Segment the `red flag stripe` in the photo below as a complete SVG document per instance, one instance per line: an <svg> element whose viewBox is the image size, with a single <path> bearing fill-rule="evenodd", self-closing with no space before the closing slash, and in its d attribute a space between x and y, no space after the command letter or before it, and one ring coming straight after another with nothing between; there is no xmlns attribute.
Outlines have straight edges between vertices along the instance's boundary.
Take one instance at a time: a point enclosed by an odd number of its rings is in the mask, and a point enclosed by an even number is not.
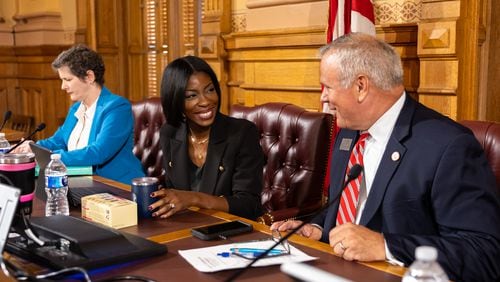
<svg viewBox="0 0 500 282"><path fill-rule="evenodd" d="M369 20L374 23L375 21L374 11L372 2L369 0L352 0L352 10L358 12Z"/></svg>
<svg viewBox="0 0 500 282"><path fill-rule="evenodd" d="M338 0L331 0L329 6L328 28L327 31L327 41L328 43L332 41L333 39L333 29L335 25L338 8Z"/></svg>

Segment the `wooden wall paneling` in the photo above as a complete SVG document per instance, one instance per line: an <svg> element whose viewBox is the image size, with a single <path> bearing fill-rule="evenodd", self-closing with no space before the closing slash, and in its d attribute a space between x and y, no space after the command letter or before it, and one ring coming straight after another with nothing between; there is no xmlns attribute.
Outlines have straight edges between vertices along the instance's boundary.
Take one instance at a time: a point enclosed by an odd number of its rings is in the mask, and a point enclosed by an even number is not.
<svg viewBox="0 0 500 282"><path fill-rule="evenodd" d="M116 0L101 0L95 2L96 22L96 49L102 56L106 67L105 80L105 84L112 92L128 98L126 75L127 75L126 54L127 51L124 39L125 29L124 31L123 17L124 9L122 1Z"/></svg>
<svg viewBox="0 0 500 282"><path fill-rule="evenodd" d="M237 32L224 36L226 49L228 53L229 71L229 85L230 102L248 106L252 106L268 102L291 102L312 111L321 111L321 106L319 101L321 88L319 82L319 57L318 48L325 44L324 27L312 27L310 28L286 29L252 32ZM419 83L419 59L417 55L417 34L418 28L416 24L378 25L377 36L394 46L401 56L405 75L404 81L407 92L417 98L417 91Z"/></svg>
<svg viewBox="0 0 500 282"><path fill-rule="evenodd" d="M127 65L128 97L131 101L137 101L142 100L147 97L147 75L145 71L147 63L146 60L146 53L144 25L144 8L142 5L142 0L131 0L124 3L125 11L125 23L127 26L126 30L127 50Z"/></svg>
<svg viewBox="0 0 500 282"><path fill-rule="evenodd" d="M313 111L320 110L319 59L318 48L325 43L324 27L313 27L311 28L286 29L251 32L237 32L224 36L225 46L228 53L229 79L228 85L231 103L236 103L248 106L252 106L270 102L290 102Z"/></svg>
<svg viewBox="0 0 500 282"><path fill-rule="evenodd" d="M483 84L486 97L484 103L486 107L484 119L500 122L500 53L500 1L496 0L490 0L487 7L483 10L489 14L487 25L490 29L487 34L489 39L488 56L484 58L488 63L483 76Z"/></svg>
<svg viewBox="0 0 500 282"><path fill-rule="evenodd" d="M168 55L169 61L173 60L184 55L184 49L182 44L184 36L184 26L183 19L182 4L177 1L168 1L168 27L167 32L168 36L169 56Z"/></svg>
<svg viewBox="0 0 500 282"><path fill-rule="evenodd" d="M460 13L460 17L457 23L457 37L464 40L460 40L460 44L458 44L457 53L460 64L458 71L458 81L457 120L470 119L477 119L479 111L479 91L480 47L484 41L484 37L480 36L484 31L484 21L481 8L485 4L485 0L477 0L475 1L461 1Z"/></svg>
<svg viewBox="0 0 500 282"><path fill-rule="evenodd" d="M61 82L57 74L51 69L51 63L58 54L70 46L66 46L53 45L49 46L15 47L15 55L17 63L17 84L14 91L14 95L9 96L9 107L16 110L12 112L34 116L36 126L43 121L47 126L45 130L37 134L36 138L45 138L51 136L55 131L59 125L59 120L64 119L66 115L71 102L66 93L60 89Z"/></svg>
<svg viewBox="0 0 500 282"><path fill-rule="evenodd" d="M0 47L0 115L2 119L4 113L8 110L12 111L11 106L8 102L9 100L9 96L13 96L14 91L17 84L16 75L16 60L14 55L14 51L13 47Z"/></svg>
<svg viewBox="0 0 500 282"><path fill-rule="evenodd" d="M468 41L457 34L457 21L460 16L460 1L444 1L422 0L422 15L418 30L418 56L420 60L420 81L418 90L419 101L431 108L454 119L458 118L457 96L470 94L459 92L459 86L458 73L463 59L458 56L457 49L459 45L457 41Z"/></svg>
<svg viewBox="0 0 500 282"><path fill-rule="evenodd" d="M77 24L76 22L75 41L77 43L83 43L87 44L91 47L93 47L93 44L91 44L93 41L91 37L92 33L91 32L93 26L92 22L94 18L90 16L91 6L90 0L76 0L76 12L77 16L76 18Z"/></svg>

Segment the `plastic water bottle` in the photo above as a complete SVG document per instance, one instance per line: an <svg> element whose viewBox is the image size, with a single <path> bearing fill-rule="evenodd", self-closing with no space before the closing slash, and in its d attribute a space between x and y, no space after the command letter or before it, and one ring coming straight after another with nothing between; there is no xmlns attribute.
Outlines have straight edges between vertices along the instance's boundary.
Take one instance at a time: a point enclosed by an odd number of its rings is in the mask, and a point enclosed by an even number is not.
<svg viewBox="0 0 500 282"><path fill-rule="evenodd" d="M438 253L436 248L428 246L421 246L416 248L415 253L416 260L411 264L405 273L402 280L404 282L434 282L449 281L448 277L442 268L437 261L437 257Z"/></svg>
<svg viewBox="0 0 500 282"><path fill-rule="evenodd" d="M5 153L9 150L10 150L10 144L6 138L5 137L5 133L0 132L0 154L4 154Z"/></svg>
<svg viewBox="0 0 500 282"><path fill-rule="evenodd" d="M51 154L51 160L45 169L45 189L47 196L46 206L45 213L46 216L59 215L69 215L69 209L67 196L68 190L68 184L67 169L63 162L60 160L61 156L60 154Z"/></svg>

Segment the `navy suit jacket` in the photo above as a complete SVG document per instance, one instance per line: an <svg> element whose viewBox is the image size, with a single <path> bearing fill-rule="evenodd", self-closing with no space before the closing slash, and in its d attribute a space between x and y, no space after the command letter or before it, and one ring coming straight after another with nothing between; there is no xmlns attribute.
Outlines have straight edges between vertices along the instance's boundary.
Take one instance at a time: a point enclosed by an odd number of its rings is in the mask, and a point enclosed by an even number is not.
<svg viewBox="0 0 500 282"><path fill-rule="evenodd" d="M481 147L470 130L432 110L425 107L407 96L404 106L398 118L377 171L359 224L383 234L390 251L397 259L408 265L414 260L415 247L422 245L435 246L438 250L438 260L452 280L477 281L500 281L500 201L496 186L495 178ZM351 148L342 150L339 146L343 139L352 139L352 148L358 136L357 131L341 130L336 138L332 154L330 199L337 201L314 222L324 226L322 241L328 242L328 233L334 227L338 206L338 201Z"/></svg>
<svg viewBox="0 0 500 282"><path fill-rule="evenodd" d="M227 199L230 213L247 218L254 219L262 214L261 197L263 182L263 170L264 156L259 141L259 136L256 125L246 120L229 117L219 113L216 117L211 129L205 164L200 186L200 191L212 195L223 196ZM184 190L190 190L191 184L189 177L190 161L188 153L187 132L187 125L183 122L180 127L176 128L168 124L163 125L161 131L161 141L166 171L166 187Z"/></svg>

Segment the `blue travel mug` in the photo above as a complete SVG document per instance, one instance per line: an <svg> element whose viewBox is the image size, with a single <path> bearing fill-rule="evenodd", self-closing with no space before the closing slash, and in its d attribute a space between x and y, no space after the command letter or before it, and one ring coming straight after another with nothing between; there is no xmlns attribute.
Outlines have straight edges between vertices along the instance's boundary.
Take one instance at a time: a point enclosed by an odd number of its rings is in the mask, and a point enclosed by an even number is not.
<svg viewBox="0 0 500 282"><path fill-rule="evenodd" d="M157 201L157 199L150 196L152 192L157 191L159 182L157 178L153 177L141 177L132 179L132 184L131 188L133 201L137 202L138 216L140 218L152 218L152 212L148 208L151 204Z"/></svg>

